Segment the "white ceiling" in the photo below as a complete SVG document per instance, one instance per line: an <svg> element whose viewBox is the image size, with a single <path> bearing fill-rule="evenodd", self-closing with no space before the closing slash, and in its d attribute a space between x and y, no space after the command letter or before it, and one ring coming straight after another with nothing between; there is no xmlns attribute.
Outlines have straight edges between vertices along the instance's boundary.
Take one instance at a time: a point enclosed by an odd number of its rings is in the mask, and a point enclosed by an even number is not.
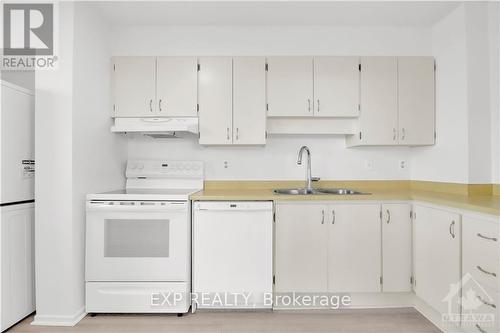
<svg viewBox="0 0 500 333"><path fill-rule="evenodd" d="M320 1L114 1L110 2L100 2L95 4L114 25L192 25L283 26L289 25L366 26L432 26L453 9L458 6L459 2L451 1L394 1L390 2Z"/></svg>

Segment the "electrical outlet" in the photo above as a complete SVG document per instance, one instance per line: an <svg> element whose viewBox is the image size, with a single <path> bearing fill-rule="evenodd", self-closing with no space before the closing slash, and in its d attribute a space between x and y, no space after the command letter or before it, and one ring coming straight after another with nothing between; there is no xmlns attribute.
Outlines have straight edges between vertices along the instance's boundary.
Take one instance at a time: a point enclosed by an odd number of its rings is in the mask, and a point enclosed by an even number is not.
<svg viewBox="0 0 500 333"><path fill-rule="evenodd" d="M369 160L365 160L365 169L368 170L373 170L373 161Z"/></svg>
<svg viewBox="0 0 500 333"><path fill-rule="evenodd" d="M407 166L406 165L406 161L404 160L400 160L398 164L399 169L401 170L405 170Z"/></svg>
<svg viewBox="0 0 500 333"><path fill-rule="evenodd" d="M224 168L227 169L228 167L228 161L224 161Z"/></svg>

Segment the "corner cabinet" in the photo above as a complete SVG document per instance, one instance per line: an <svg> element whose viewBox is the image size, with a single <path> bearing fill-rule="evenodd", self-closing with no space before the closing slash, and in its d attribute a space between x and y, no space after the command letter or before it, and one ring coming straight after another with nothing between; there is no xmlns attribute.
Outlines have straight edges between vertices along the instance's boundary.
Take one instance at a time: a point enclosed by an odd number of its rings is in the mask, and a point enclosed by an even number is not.
<svg viewBox="0 0 500 333"><path fill-rule="evenodd" d="M199 143L203 145L262 145L266 143L266 126L265 57L200 57L199 62L198 82L199 126L200 137Z"/></svg>
<svg viewBox="0 0 500 333"><path fill-rule="evenodd" d="M114 57L112 61L113 93L113 108L112 113L113 117L134 117L138 118L155 117L197 117L197 57Z"/></svg>
<svg viewBox="0 0 500 333"><path fill-rule="evenodd" d="M416 204L414 208L414 245L415 264L414 269L415 273L414 288L416 295L441 314L450 313L460 313L459 304L459 299L447 299L450 295L457 296L460 291L456 291L457 295L453 295L452 285L460 282L461 276L461 264L460 260L461 242L461 218L460 214L438 208Z"/></svg>
<svg viewBox="0 0 500 333"><path fill-rule="evenodd" d="M435 141L435 104L434 59L430 57L361 57L360 110L357 134L346 137L348 146L385 145L432 145Z"/></svg>

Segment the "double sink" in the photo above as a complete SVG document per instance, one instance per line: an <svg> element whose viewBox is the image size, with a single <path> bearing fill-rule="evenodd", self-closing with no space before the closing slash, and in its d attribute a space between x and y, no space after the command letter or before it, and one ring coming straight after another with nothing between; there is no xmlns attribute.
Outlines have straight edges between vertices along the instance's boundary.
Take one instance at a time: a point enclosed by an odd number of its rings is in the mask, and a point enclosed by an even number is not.
<svg viewBox="0 0 500 333"><path fill-rule="evenodd" d="M365 193L350 189L342 188L294 188L292 189L275 189L273 193L284 195L319 195L323 194L334 195L359 195L368 194L370 193Z"/></svg>

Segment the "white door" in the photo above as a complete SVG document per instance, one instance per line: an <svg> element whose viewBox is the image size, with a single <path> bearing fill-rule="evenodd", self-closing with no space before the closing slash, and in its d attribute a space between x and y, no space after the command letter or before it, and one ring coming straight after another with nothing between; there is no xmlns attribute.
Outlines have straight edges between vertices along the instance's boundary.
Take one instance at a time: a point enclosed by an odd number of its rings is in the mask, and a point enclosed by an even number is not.
<svg viewBox="0 0 500 333"><path fill-rule="evenodd" d="M441 313L448 313L449 307L453 314L461 313L457 302L460 298L460 291L450 294L452 284L457 284L460 280L460 229L460 215L443 210L419 205L415 205L414 232L415 252L414 256L415 268L415 291L417 296ZM449 304L447 300L448 296L452 297Z"/></svg>
<svg viewBox="0 0 500 333"><path fill-rule="evenodd" d="M32 160L34 160L34 123L35 119L34 108L34 96L29 93L25 90L5 82L1 86L1 105L0 152L1 170L0 203L8 203L34 199L34 176L32 172L24 171L23 167Z"/></svg>
<svg viewBox="0 0 500 333"><path fill-rule="evenodd" d="M278 203L276 207L275 280L275 292L327 292L327 225L327 206L319 204L307 203Z"/></svg>
<svg viewBox="0 0 500 333"><path fill-rule="evenodd" d="M361 144L372 145L394 145L398 143L398 119L397 96L397 61L395 57L363 57L361 60L361 80L360 91L361 107L359 121L359 131L358 136Z"/></svg>
<svg viewBox="0 0 500 333"><path fill-rule="evenodd" d="M198 79L199 120L200 144L213 145L230 144L232 141L232 76L232 57L199 57L200 69Z"/></svg>
<svg viewBox="0 0 500 333"><path fill-rule="evenodd" d="M398 57L398 93L399 115L399 143L405 145L429 145L434 144L435 140L434 136L435 128L435 101L434 94L435 90L434 69L434 57Z"/></svg>
<svg viewBox="0 0 500 333"><path fill-rule="evenodd" d="M145 281L151 282L156 281L187 281L190 263L189 257L190 231L188 202L137 202L133 201L115 202L96 202L87 203L86 236L86 281L109 281L113 282L128 281L138 282Z"/></svg>
<svg viewBox="0 0 500 333"><path fill-rule="evenodd" d="M314 115L321 117L357 117L359 114L359 83L360 78L359 65L359 57L314 57Z"/></svg>
<svg viewBox="0 0 500 333"><path fill-rule="evenodd" d="M411 205L404 203L396 203L392 204L383 204L382 207L382 259L383 292L410 292L412 287L411 283L412 269L412 244L411 221L410 215L411 211Z"/></svg>
<svg viewBox="0 0 500 333"><path fill-rule="evenodd" d="M198 302L198 308L270 308L273 304L265 304L266 296L272 294L273 222L272 202L195 202L193 216L193 291L200 297L204 293L208 293L214 297L217 292L224 300L226 293L248 294L248 301L241 299L231 299L221 302L208 303Z"/></svg>
<svg viewBox="0 0 500 333"><path fill-rule="evenodd" d="M157 57L157 107L158 115L164 117L197 117L197 57Z"/></svg>
<svg viewBox="0 0 500 333"><path fill-rule="evenodd" d="M233 60L233 144L266 144L266 92L265 69L265 57L235 57Z"/></svg>
<svg viewBox="0 0 500 333"><path fill-rule="evenodd" d="M155 92L156 90L156 57L113 57L113 104L115 117L157 117L156 111L157 109Z"/></svg>
<svg viewBox="0 0 500 333"><path fill-rule="evenodd" d="M34 204L19 205L2 207L1 212L1 223L0 227L1 241L1 247L0 251L1 255L1 282L0 327L2 331L33 312L35 307L34 278Z"/></svg>
<svg viewBox="0 0 500 333"><path fill-rule="evenodd" d="M272 117L308 117L313 116L313 61L312 57L269 57L267 60L268 67L267 76L267 85L268 115Z"/></svg>
<svg viewBox="0 0 500 333"><path fill-rule="evenodd" d="M381 291L380 279L381 275L381 237L380 204L338 204L328 206L329 216L327 220L328 226L328 291L333 292L377 292Z"/></svg>

